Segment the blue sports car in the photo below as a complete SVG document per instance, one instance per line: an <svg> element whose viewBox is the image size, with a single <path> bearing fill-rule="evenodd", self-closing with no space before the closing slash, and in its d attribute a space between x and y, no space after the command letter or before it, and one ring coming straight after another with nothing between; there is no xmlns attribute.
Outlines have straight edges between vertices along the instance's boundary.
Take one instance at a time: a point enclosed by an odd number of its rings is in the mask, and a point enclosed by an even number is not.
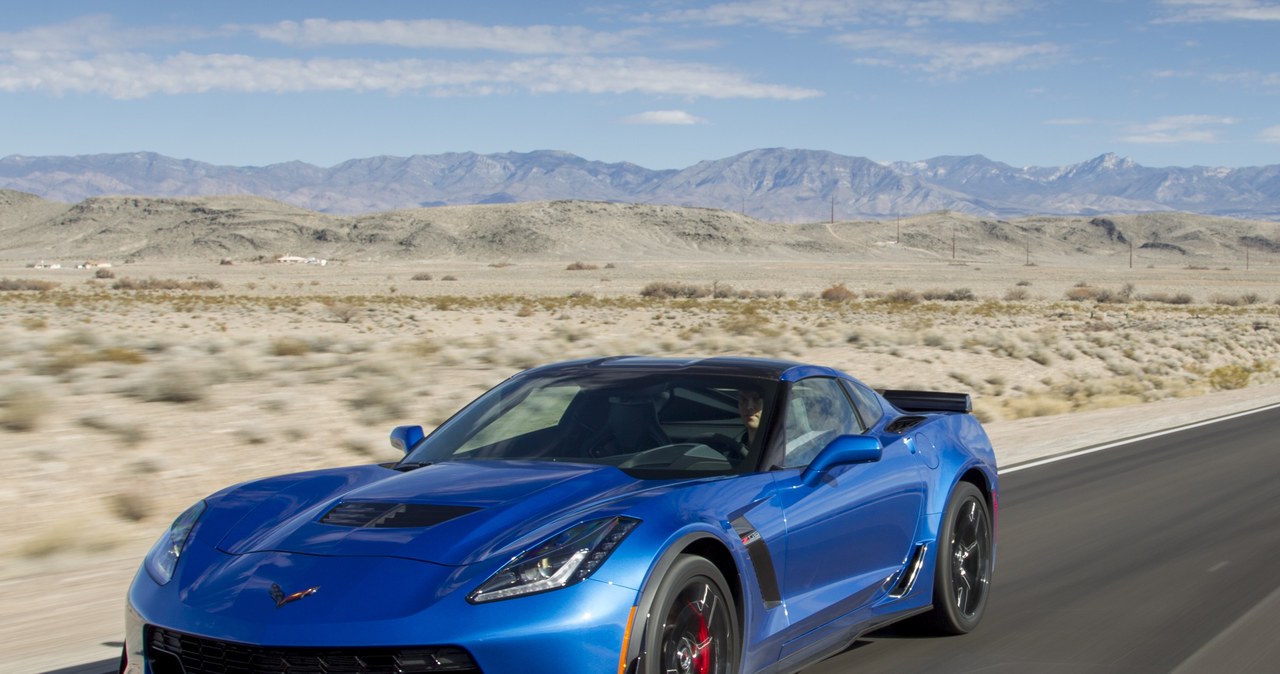
<svg viewBox="0 0 1280 674"><path fill-rule="evenodd" d="M873 390L842 372L819 366L763 359L717 358L694 360L624 357L566 362L521 372L487 392L428 435L419 425L395 428L390 441L406 455L397 463L318 470L249 482L217 492L184 511L147 555L129 591L122 671L137 674L373 672L701 674L793 672L842 650L867 631L910 616L942 633L964 633L977 627L986 607L995 557L997 474L992 447L963 394Z"/></svg>

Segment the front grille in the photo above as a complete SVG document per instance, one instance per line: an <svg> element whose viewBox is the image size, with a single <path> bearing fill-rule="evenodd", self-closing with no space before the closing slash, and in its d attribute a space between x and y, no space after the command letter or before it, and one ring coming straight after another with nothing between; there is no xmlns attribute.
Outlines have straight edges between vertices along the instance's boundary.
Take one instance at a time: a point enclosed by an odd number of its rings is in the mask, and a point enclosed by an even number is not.
<svg viewBox="0 0 1280 674"><path fill-rule="evenodd" d="M427 673L482 674L469 653L462 648L450 646L351 648L308 648L262 647L199 637L149 626L147 659L154 674L416 674Z"/></svg>
<svg viewBox="0 0 1280 674"><path fill-rule="evenodd" d="M354 501L339 503L320 519L320 523L338 526L365 528L423 528L436 525L477 510L476 507L405 503L366 502Z"/></svg>

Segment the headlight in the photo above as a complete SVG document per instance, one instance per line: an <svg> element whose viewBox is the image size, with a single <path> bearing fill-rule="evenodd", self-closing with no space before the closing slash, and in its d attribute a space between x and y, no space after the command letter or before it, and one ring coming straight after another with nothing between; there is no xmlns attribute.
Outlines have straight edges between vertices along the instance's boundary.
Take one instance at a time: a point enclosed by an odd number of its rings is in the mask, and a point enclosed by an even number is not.
<svg viewBox="0 0 1280 674"><path fill-rule="evenodd" d="M588 577L598 569L623 539L639 524L639 520L625 517L616 517L582 523L565 530L516 557L468 596L470 603L481 603L557 589L576 583Z"/></svg>
<svg viewBox="0 0 1280 674"><path fill-rule="evenodd" d="M205 501L199 501L176 518L167 531L155 544L146 557L145 566L154 580L161 585L166 584L172 577L178 561L187 543L191 530L206 508Z"/></svg>

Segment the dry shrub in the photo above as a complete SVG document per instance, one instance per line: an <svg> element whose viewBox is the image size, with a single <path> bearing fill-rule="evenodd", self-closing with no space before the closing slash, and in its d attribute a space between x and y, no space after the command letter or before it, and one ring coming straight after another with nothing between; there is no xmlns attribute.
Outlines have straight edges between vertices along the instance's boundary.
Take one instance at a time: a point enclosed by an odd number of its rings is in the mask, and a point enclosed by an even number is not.
<svg viewBox="0 0 1280 674"><path fill-rule="evenodd" d="M1218 390L1232 390L1244 388L1248 385L1252 373L1249 369L1239 365L1233 364L1216 368L1209 373L1208 378L1212 387Z"/></svg>
<svg viewBox="0 0 1280 674"><path fill-rule="evenodd" d="M887 293L883 299L884 302L889 304L906 305L916 304L921 300L920 295L913 290L904 288L895 289Z"/></svg>
<svg viewBox="0 0 1280 674"><path fill-rule="evenodd" d="M434 279L431 273L425 272L414 273L410 280L417 281L429 281Z"/></svg>
<svg viewBox="0 0 1280 674"><path fill-rule="evenodd" d="M430 357L439 353L442 348L440 343L436 340L429 337L423 337L414 340L402 346L403 349L415 357L424 358Z"/></svg>
<svg viewBox="0 0 1280 674"><path fill-rule="evenodd" d="M339 322L346 324L350 323L358 317L362 311L361 307L345 302L333 302L325 305L330 316Z"/></svg>
<svg viewBox="0 0 1280 674"><path fill-rule="evenodd" d="M742 313L728 316L720 322L720 327L731 335L755 335L776 336L781 333L777 328L771 325L769 319L754 311L752 307Z"/></svg>
<svg viewBox="0 0 1280 674"><path fill-rule="evenodd" d="M441 278L441 280L446 281L455 281L459 280L455 276L451 275L446 275Z"/></svg>
<svg viewBox="0 0 1280 674"><path fill-rule="evenodd" d="M595 270L599 269L599 266L593 263L585 263L581 261L575 261L566 266L566 270L572 271L589 270Z"/></svg>
<svg viewBox="0 0 1280 674"><path fill-rule="evenodd" d="M143 520L151 514L154 508L153 500L144 492L136 491L122 491L109 496L108 504L110 509L118 518L130 522L137 522Z"/></svg>
<svg viewBox="0 0 1280 674"><path fill-rule="evenodd" d="M656 281L648 283L640 292L641 297L660 299L684 298L689 299L703 298L711 295L711 289L705 286L700 286L681 282L661 281Z"/></svg>
<svg viewBox="0 0 1280 674"><path fill-rule="evenodd" d="M930 301L972 301L976 299L975 294L968 288L961 288L952 290L948 290L935 288L926 290L921 293L921 297L925 300Z"/></svg>
<svg viewBox="0 0 1280 674"><path fill-rule="evenodd" d="M80 424L86 427L114 435L124 444L131 447L135 446L147 439L148 433L142 425L127 423L116 418L93 415L87 415L78 420Z"/></svg>
<svg viewBox="0 0 1280 674"><path fill-rule="evenodd" d="M270 353L276 356L301 356L310 353L312 349L310 344L305 340L295 337L287 336L274 339L271 344Z"/></svg>
<svg viewBox="0 0 1280 674"><path fill-rule="evenodd" d="M50 281L45 280L23 279L12 279L4 278L0 280L0 291L38 291L42 292L51 290L57 288L60 284Z"/></svg>
<svg viewBox="0 0 1280 674"><path fill-rule="evenodd" d="M151 376L126 392L147 402L160 402L189 403L204 400L207 394L207 388L210 384L208 373L192 368L173 365L150 374Z"/></svg>
<svg viewBox="0 0 1280 674"><path fill-rule="evenodd" d="M731 285L721 284L717 281L712 283L711 292L711 296L718 299L725 299L740 298L745 299L750 297L749 291L739 291Z"/></svg>
<svg viewBox="0 0 1280 674"><path fill-rule="evenodd" d="M34 384L20 382L10 385L0 397L0 427L17 432L26 432L35 430L44 414L49 411L50 405L48 397Z"/></svg>
<svg viewBox="0 0 1280 674"><path fill-rule="evenodd" d="M1239 296L1235 296L1216 294L1211 298L1211 302L1218 305L1234 307L1253 305L1261 301L1261 298L1255 293L1246 293Z"/></svg>
<svg viewBox="0 0 1280 674"><path fill-rule="evenodd" d="M1024 287L1015 287L1006 292L1003 298L1005 302L1019 302L1028 300L1031 297L1029 291Z"/></svg>
<svg viewBox="0 0 1280 674"><path fill-rule="evenodd" d="M351 408L357 412L360 421L366 425L372 425L398 419L402 419L408 416L407 394L404 387L395 385L389 382L378 382L363 386L355 397L347 401Z"/></svg>
<svg viewBox="0 0 1280 674"><path fill-rule="evenodd" d="M212 290L222 288L222 282L212 279L194 279L185 281L173 279L161 279L153 277L141 280L126 277L116 280L111 287L116 290L137 291L168 290Z"/></svg>
<svg viewBox="0 0 1280 674"><path fill-rule="evenodd" d="M850 302L857 299L857 293L846 287L844 283L838 283L821 291L820 298L824 301L830 302L845 303Z"/></svg>
<svg viewBox="0 0 1280 674"><path fill-rule="evenodd" d="M1067 290L1064 295L1065 299L1072 301L1080 301L1097 300L1098 289L1084 285L1078 285Z"/></svg>
<svg viewBox="0 0 1280 674"><path fill-rule="evenodd" d="M101 279L114 279L116 275L111 269L99 268L94 272L94 278Z"/></svg>
<svg viewBox="0 0 1280 674"><path fill-rule="evenodd" d="M1005 407L1009 417L1014 419L1049 416L1065 413L1071 410L1071 403L1060 398L1044 395L1033 395L1019 398L1015 398L1008 400Z"/></svg>
<svg viewBox="0 0 1280 674"><path fill-rule="evenodd" d="M1150 293L1137 296L1139 301L1176 305L1187 305L1193 302L1192 296L1186 293L1180 293L1174 294L1161 292L1159 293Z"/></svg>
<svg viewBox="0 0 1280 674"><path fill-rule="evenodd" d="M130 365L144 364L147 360L145 354L137 350L123 347L106 347L97 352L96 359L100 362L106 362Z"/></svg>

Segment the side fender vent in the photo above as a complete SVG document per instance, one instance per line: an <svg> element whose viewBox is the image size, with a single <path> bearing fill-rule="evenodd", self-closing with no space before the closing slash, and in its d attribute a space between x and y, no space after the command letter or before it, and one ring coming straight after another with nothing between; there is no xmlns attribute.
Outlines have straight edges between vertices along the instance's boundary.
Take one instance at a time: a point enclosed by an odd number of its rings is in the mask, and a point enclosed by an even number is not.
<svg viewBox="0 0 1280 674"><path fill-rule="evenodd" d="M917 546L903 573L894 587L890 592L889 596L896 599L904 596L909 593L918 577L923 564L927 545L922 544Z"/></svg>
<svg viewBox="0 0 1280 674"><path fill-rule="evenodd" d="M902 434L926 420L926 417L920 416L902 416L889 423L885 428L887 432L895 434Z"/></svg>
<svg viewBox="0 0 1280 674"><path fill-rule="evenodd" d="M475 507L406 503L366 502L341 502L333 508L320 519L320 523L338 526L357 528L423 528L433 526L477 510Z"/></svg>

